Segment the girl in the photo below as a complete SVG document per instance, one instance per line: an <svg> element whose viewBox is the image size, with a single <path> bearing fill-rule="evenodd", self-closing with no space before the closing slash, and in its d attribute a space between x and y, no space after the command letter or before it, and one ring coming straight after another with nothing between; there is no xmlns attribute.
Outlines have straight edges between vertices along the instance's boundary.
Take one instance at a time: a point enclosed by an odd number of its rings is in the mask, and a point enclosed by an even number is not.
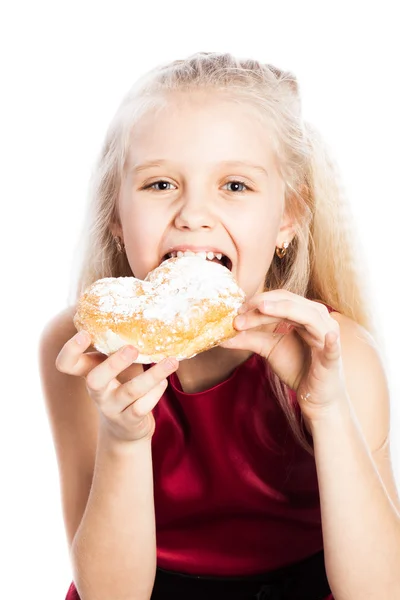
<svg viewBox="0 0 400 600"><path fill-rule="evenodd" d="M296 77L253 60L238 60L229 54L201 53L159 68L140 79L122 103L108 131L95 174L92 200L85 229L87 244L76 295L101 277L133 276L142 279L174 251L223 253L247 300L234 324L239 334L229 341L180 363L172 357L154 365L132 364L139 351L130 345L107 358L94 350L87 332L74 335L73 305L50 321L43 332L40 351L43 386L59 464L64 515L74 574L67 600L134 600L176 598L268 598L292 600L392 598L400 596L400 528L399 501L390 464L388 388L353 240L355 233L333 164L316 132L303 120Z"/></svg>

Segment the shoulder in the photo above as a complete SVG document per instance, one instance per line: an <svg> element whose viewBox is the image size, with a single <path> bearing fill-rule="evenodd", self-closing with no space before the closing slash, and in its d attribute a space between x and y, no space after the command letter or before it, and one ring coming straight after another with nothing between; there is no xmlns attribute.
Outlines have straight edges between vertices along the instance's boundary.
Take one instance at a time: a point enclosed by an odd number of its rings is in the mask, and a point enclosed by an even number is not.
<svg viewBox="0 0 400 600"><path fill-rule="evenodd" d="M38 348L41 376L42 382L55 371L55 360L58 354L64 345L76 332L73 322L73 317L75 313L75 306L70 306L63 309L59 312L51 316L44 324L40 335Z"/></svg>
<svg viewBox="0 0 400 600"><path fill-rule="evenodd" d="M40 376L44 398L50 419L53 425L57 422L66 425L68 419L75 419L77 415L82 415L82 411L89 405L91 401L87 393L84 379L59 371L56 365L57 358L64 345L77 333L73 321L73 317L75 313L75 306L70 306L51 317L44 326L39 340L38 357Z"/></svg>
<svg viewBox="0 0 400 600"><path fill-rule="evenodd" d="M68 334L75 330L75 327L73 323L73 317L75 313L75 306L73 305L65 308L51 317L49 319L44 325L42 333L42 337L45 336L51 336L51 337L64 334Z"/></svg>
<svg viewBox="0 0 400 600"><path fill-rule="evenodd" d="M384 363L378 347L372 335L362 326L350 318L340 313L334 311L329 314L339 325L341 352L344 377L348 394L363 431L364 436L371 451L378 449L385 440L389 430L389 386Z"/></svg>
<svg viewBox="0 0 400 600"><path fill-rule="evenodd" d="M349 317L341 313L331 310L330 317L334 319L339 325L343 364L346 371L347 382L353 386L354 384L361 385L360 375L372 379L381 386L380 391L387 392L388 388L384 362L377 343L372 335L361 325Z"/></svg>
<svg viewBox="0 0 400 600"><path fill-rule="evenodd" d="M57 313L50 317L48 321L44 323L39 342L39 352L48 355L51 350L61 349L64 344L74 335L78 332L73 322L73 318L76 311L76 305L71 305L61 310ZM91 346L88 350L92 350Z"/></svg>
<svg viewBox="0 0 400 600"><path fill-rule="evenodd" d="M56 365L56 359L61 350L68 340L74 336L76 331L73 321L73 317L75 313L75 306L69 306L51 317L44 325L40 336L38 349L40 374L45 398L47 405L59 403L60 389L65 390L65 386L70 386L75 378L68 375L57 370Z"/></svg>

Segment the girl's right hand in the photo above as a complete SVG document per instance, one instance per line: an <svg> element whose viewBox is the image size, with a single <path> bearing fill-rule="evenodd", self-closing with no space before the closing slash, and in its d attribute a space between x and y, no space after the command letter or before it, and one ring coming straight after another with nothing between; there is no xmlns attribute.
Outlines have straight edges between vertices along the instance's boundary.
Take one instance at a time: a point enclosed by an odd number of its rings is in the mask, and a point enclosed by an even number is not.
<svg viewBox="0 0 400 600"><path fill-rule="evenodd" d="M151 438L155 429L155 422L152 411L160 399L168 383L166 377L176 370L180 364L176 358L168 358L154 365L145 372L141 364L132 364L139 352L136 348L130 345L124 347L107 357L99 352L85 353L91 343L90 334L81 331L65 343L57 357L55 365L59 371L67 374L84 377L89 395L94 401L98 409L102 426L106 428L108 434L119 441L135 441L145 438ZM115 378L128 368L133 369L134 377L122 384Z"/></svg>

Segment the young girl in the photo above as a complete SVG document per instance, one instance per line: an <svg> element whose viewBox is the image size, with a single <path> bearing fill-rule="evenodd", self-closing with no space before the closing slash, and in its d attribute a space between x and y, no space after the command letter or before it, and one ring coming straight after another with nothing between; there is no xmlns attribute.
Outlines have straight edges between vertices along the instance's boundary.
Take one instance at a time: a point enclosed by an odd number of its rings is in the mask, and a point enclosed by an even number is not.
<svg viewBox="0 0 400 600"><path fill-rule="evenodd" d="M142 279L174 251L222 253L247 298L235 323L238 334L226 343L179 363L174 357L153 365L132 364L139 351L130 345L108 357L94 351L88 333L73 329L74 304L51 320L42 334L40 357L43 386L59 464L64 517L74 574L67 600L132 600L186 598L321 600L400 598L400 506L390 463L388 388L354 242L355 231L334 167L318 135L303 119L296 77L253 60L238 60L229 54L201 53L156 69L140 79L122 103L110 127L98 163L85 233L87 242L76 298L91 282L104 277L134 276Z"/></svg>

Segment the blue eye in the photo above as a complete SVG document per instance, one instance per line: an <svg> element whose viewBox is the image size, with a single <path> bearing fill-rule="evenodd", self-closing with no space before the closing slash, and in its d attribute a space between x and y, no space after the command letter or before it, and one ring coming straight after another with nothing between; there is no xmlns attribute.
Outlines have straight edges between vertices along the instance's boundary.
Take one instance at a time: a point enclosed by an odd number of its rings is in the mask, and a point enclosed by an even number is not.
<svg viewBox="0 0 400 600"><path fill-rule="evenodd" d="M172 183L164 180L159 180L142 188L145 190L147 189L151 189L155 191L170 191L168 188L164 187L161 190L154 187L160 184L164 186L173 185ZM251 190L250 189L243 181L239 180L233 180L226 183L225 186L228 185L242 186L247 190ZM227 190L235 193L241 193L246 190L243 189L237 189L233 190Z"/></svg>
<svg viewBox="0 0 400 600"><path fill-rule="evenodd" d="M242 181L238 180L228 181L225 185L229 185L232 184L242 186L247 190L251 189ZM237 192L242 192L245 190L239 190L235 189L237 190L232 190L230 191Z"/></svg>

